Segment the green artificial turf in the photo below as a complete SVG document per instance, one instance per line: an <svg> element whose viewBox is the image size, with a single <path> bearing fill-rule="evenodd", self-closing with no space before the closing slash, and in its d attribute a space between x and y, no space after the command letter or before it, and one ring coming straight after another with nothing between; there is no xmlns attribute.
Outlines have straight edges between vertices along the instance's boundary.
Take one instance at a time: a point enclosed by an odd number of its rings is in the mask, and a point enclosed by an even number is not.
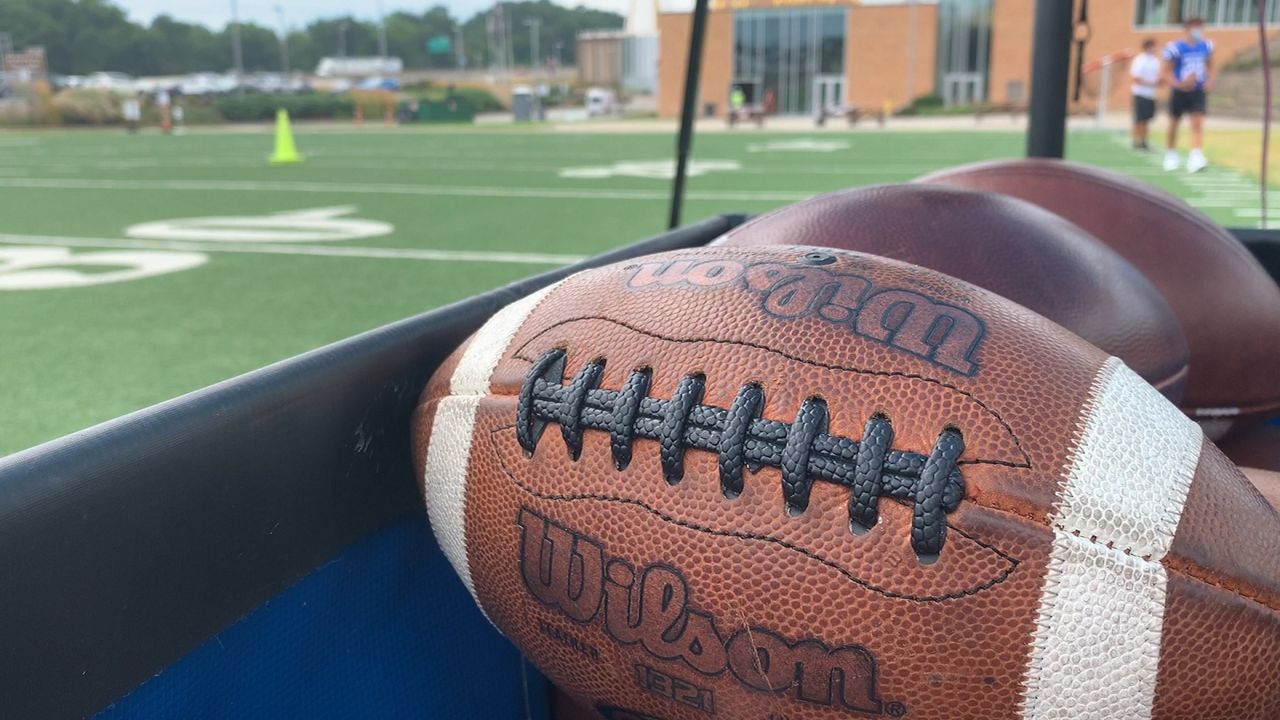
<svg viewBox="0 0 1280 720"><path fill-rule="evenodd" d="M0 248L72 248L65 269L98 274L113 268L75 263L76 254L127 249L125 229L136 223L207 216L253 216L334 206L355 206L349 217L390 223L395 231L384 236L290 245L355 251L346 257L268 252L211 241L151 241L150 252L202 252L208 260L200 267L141 279L80 287L0 290L0 456L333 341L565 262L571 257L516 264L483 254L507 252L585 257L663 231L670 181L660 177L560 177L561 169L671 159L675 137L662 134L598 134L535 130L492 131L463 128L429 133L415 128L314 131L299 129L300 166L269 167L271 131L201 132L178 136L99 131L0 133ZM904 181L948 165L1020 155L1024 141L1020 132L833 132L789 134L749 132L704 134L696 139L695 161L738 166L690 178L686 222L723 212L762 212L816 193L857 185ZM1210 216L1228 225L1255 224L1256 202L1238 172L1214 169L1194 179L1160 173L1156 158L1132 154L1117 135L1080 131L1070 138L1070 157L1128 172L1202 204ZM484 260L397 256L359 257L371 249L399 251L443 250L481 253ZM761 148L761 144L802 140L848 143L831 153Z"/></svg>

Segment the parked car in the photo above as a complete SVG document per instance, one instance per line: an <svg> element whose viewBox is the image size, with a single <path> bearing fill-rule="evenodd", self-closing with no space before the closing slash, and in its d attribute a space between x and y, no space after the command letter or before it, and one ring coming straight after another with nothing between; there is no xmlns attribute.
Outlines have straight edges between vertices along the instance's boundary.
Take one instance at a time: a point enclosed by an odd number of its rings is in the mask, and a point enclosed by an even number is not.
<svg viewBox="0 0 1280 720"><path fill-rule="evenodd" d="M184 77L178 86L178 90L182 95L193 96L220 94L234 91L237 87L237 78L232 74L204 73L194 73Z"/></svg>
<svg viewBox="0 0 1280 720"><path fill-rule="evenodd" d="M114 72L98 72L88 75L80 86L88 88L128 94L137 92L137 86L135 80L131 77L122 73Z"/></svg>

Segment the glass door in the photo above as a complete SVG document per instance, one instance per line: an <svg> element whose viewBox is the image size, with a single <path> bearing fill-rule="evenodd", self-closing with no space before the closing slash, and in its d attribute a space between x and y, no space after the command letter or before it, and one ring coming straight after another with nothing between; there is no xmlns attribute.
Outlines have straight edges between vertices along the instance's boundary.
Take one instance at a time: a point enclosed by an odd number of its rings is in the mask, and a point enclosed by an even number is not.
<svg viewBox="0 0 1280 720"><path fill-rule="evenodd" d="M734 76L738 78L757 78L760 101L767 114L814 115L825 105L839 105L845 101L844 62L847 16L845 9L800 7L738 11L734 17ZM820 77L825 78L821 89L817 81ZM825 92L827 99L819 98L818 92Z"/></svg>
<svg viewBox="0 0 1280 720"><path fill-rule="evenodd" d="M815 102L814 113L820 115L827 116L840 114L845 106L844 87L844 76L819 75L815 77L813 95Z"/></svg>

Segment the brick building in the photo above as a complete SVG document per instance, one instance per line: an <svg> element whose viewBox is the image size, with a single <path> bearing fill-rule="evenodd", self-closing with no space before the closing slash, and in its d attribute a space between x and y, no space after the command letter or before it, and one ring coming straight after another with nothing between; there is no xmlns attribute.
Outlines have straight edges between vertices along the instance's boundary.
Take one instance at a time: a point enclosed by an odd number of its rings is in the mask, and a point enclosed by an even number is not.
<svg viewBox="0 0 1280 720"><path fill-rule="evenodd" d="M901 107L920 95L939 94L950 104L996 103L1020 105L1028 99L1035 0L711 0L698 105L723 116L731 86L742 87L751 104L764 102L767 95L779 114L813 115L823 106ZM1257 43L1257 0L1095 0L1088 5L1089 36L1084 55L1086 63L1125 51L1137 51L1144 37L1153 37L1161 44L1180 35L1181 19L1194 15L1206 18L1208 36L1216 43L1218 63ZM679 112L691 18L689 10L659 12L658 112L673 117ZM1112 65L1109 99L1113 107L1125 107L1128 93L1126 63ZM1100 85L1096 72L1085 79L1082 105L1086 110L1094 105ZM1280 23L1280 3L1271 3L1269 23Z"/></svg>

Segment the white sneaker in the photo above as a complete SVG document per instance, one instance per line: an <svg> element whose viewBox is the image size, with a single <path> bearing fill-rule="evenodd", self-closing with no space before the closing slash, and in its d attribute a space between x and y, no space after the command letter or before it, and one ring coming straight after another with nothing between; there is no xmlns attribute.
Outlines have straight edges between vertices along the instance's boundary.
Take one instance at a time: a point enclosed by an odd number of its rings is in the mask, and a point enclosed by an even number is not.
<svg viewBox="0 0 1280 720"><path fill-rule="evenodd" d="M1207 161L1202 152L1198 151L1193 151L1189 154L1186 168L1188 173L1195 173L1207 167Z"/></svg>
<svg viewBox="0 0 1280 720"><path fill-rule="evenodd" d="M1179 154L1175 151L1171 150L1166 152L1163 164L1163 169L1166 171L1174 171L1178 169L1181 162Z"/></svg>

